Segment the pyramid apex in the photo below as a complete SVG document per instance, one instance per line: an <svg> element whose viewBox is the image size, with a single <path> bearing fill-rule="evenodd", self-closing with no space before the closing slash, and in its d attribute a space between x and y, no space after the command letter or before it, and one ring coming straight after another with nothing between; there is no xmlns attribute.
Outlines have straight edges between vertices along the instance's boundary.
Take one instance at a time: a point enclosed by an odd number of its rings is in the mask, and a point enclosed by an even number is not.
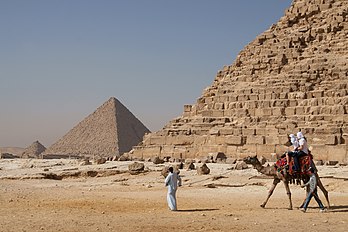
<svg viewBox="0 0 348 232"><path fill-rule="evenodd" d="M111 98L107 101L113 102L117 102L118 100L114 97L109 97Z"/></svg>

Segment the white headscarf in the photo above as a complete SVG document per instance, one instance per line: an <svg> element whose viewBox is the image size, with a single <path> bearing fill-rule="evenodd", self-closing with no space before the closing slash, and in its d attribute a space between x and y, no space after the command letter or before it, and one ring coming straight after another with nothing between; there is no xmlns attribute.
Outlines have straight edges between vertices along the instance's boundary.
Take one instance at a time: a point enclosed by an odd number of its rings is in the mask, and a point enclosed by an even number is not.
<svg viewBox="0 0 348 232"><path fill-rule="evenodd" d="M304 138L304 136L302 132L298 132L297 134L297 138L300 139Z"/></svg>
<svg viewBox="0 0 348 232"><path fill-rule="evenodd" d="M291 143L294 144L296 144L294 143L298 140L297 139L294 134L291 134L289 135Z"/></svg>

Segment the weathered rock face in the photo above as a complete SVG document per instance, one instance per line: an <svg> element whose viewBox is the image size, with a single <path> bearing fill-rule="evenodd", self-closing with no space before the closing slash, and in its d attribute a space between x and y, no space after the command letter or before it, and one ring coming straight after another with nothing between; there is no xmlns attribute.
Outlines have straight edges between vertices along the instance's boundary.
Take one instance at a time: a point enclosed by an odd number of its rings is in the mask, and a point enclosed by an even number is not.
<svg viewBox="0 0 348 232"><path fill-rule="evenodd" d="M40 154L44 152L47 149L38 141L34 141L30 146L25 149L21 156L23 158L40 158Z"/></svg>
<svg viewBox="0 0 348 232"><path fill-rule="evenodd" d="M348 127L348 30L348 0L295 0L281 19L244 48L237 57L232 65L226 66L218 72L212 85L204 90L202 95L194 105L185 105L183 115L173 120L161 130L146 136L141 146L134 147L133 156L146 157L157 155L187 158L203 157L212 152L223 152L229 157L240 158L249 155L262 155L270 159L272 153L282 153L288 140L288 134L303 131L316 159L347 161Z"/></svg>
<svg viewBox="0 0 348 232"><path fill-rule="evenodd" d="M44 158L60 156L81 156L90 157L92 156L107 157L119 156L126 152L130 151L132 147L142 141L144 134L150 132L125 106L116 99L112 97L93 113L87 117L72 129L58 141L50 147L44 152Z"/></svg>

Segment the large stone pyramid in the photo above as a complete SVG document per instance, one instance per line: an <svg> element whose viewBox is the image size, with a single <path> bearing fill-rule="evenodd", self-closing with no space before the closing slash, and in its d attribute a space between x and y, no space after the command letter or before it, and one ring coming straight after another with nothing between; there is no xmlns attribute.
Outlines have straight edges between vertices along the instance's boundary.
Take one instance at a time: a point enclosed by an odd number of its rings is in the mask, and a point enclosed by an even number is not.
<svg viewBox="0 0 348 232"><path fill-rule="evenodd" d="M46 147L42 145L39 141L34 141L30 146L25 149L21 156L23 158L40 158L40 154L44 152L46 149Z"/></svg>
<svg viewBox="0 0 348 232"><path fill-rule="evenodd" d="M133 156L147 157L156 155L178 157L203 157L210 153L222 152L231 157L242 157L248 155L263 155L270 158L276 154L283 153L288 139L288 134L301 130L307 138L316 159L347 161L348 127L348 20L348 0L295 0L281 19L244 48L239 54L232 65L226 66L218 72L212 85L204 90L202 95L194 105L185 105L183 115L169 122L162 130L148 135L140 146L134 147Z"/></svg>
<svg viewBox="0 0 348 232"><path fill-rule="evenodd" d="M83 156L87 157L98 156L103 157L118 156L131 150L132 146L136 145L141 142L145 133L151 132L122 104L116 98L112 97L95 111L79 123L58 141L45 151L44 158L52 157L71 156Z"/></svg>

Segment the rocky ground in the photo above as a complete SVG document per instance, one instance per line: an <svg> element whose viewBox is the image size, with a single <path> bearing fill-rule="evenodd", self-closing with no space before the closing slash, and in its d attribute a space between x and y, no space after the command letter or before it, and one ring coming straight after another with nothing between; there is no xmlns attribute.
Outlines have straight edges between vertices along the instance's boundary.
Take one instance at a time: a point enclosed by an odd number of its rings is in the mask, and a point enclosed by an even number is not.
<svg viewBox="0 0 348 232"><path fill-rule="evenodd" d="M348 231L348 166L318 166L319 174L330 195L331 207L326 213L320 213L316 203L313 198L307 213L303 213L296 208L288 211L288 199L283 185L279 184L265 209L259 206L265 198L273 180L260 175L253 169L231 170L231 164L207 164L211 171L209 175L197 175L196 171L181 170L183 185L178 191L178 212L169 211L166 204L166 191L160 171L170 163L158 165L151 163L145 163L146 172L136 175L132 175L126 171L130 162L108 162L104 164L80 166L76 160L48 160L2 159L0 163L0 231L137 231L287 231ZM292 184L291 189L294 206L300 206L305 196L305 191L298 186ZM324 197L320 191L319 195L325 204Z"/></svg>

